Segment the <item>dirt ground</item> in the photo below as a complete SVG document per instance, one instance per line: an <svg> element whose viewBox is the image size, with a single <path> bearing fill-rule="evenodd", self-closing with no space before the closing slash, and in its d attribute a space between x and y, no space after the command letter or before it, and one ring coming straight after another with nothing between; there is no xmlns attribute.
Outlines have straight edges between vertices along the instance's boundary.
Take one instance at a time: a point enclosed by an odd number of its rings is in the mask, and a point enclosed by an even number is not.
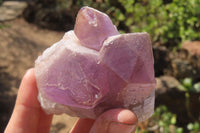
<svg viewBox="0 0 200 133"><path fill-rule="evenodd" d="M34 62L37 57L41 54L43 50L50 46L54 43L61 39L65 32L57 32L39 28L36 26L28 23L21 18L15 20L7 22L0 23L0 90L1 88L0 95L0 132L2 132L6 126L14 106L16 96L17 92L21 79L28 68L34 67ZM51 129L51 133L65 133L69 131L77 119L77 118L70 117L66 115L61 115L57 116L54 116Z"/></svg>

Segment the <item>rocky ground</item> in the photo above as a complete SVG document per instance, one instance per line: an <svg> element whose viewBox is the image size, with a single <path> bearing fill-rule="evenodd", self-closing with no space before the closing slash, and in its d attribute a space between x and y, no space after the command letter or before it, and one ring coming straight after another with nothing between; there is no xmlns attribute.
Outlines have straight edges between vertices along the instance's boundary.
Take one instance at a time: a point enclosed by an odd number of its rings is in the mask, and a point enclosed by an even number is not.
<svg viewBox="0 0 200 133"><path fill-rule="evenodd" d="M12 20L21 15L23 11L23 9L27 7L27 3L22 1L5 1L5 3L4 1L0 7L0 14L1 12L0 18L0 22L9 21L7 20Z"/></svg>

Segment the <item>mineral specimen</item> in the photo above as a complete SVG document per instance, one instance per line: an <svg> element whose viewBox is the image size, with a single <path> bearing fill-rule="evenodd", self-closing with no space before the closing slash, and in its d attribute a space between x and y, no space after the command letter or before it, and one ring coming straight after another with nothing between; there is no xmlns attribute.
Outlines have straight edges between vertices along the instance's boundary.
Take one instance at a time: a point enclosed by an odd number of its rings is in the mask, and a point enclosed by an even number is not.
<svg viewBox="0 0 200 133"><path fill-rule="evenodd" d="M114 108L125 108L130 109L135 112L139 120L142 121L150 117L154 110L154 101L155 83L153 63L153 58L150 38L147 33L139 33L119 34L115 26L107 15L89 7L84 7L78 12L74 31L67 32L61 40L46 50L44 52L35 62L35 72L37 84L39 91L38 98L43 109L48 113L60 114L61 113L66 113L70 115L75 116L95 119L97 117L106 110Z"/></svg>

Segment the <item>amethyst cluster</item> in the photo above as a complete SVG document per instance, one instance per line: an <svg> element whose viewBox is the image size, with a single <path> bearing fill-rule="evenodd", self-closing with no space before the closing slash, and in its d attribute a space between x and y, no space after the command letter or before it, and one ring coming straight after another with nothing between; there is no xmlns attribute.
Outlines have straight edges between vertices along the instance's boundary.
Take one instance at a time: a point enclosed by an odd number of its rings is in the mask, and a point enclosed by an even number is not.
<svg viewBox="0 0 200 133"><path fill-rule="evenodd" d="M143 121L151 116L154 110L154 105L155 81L153 63L153 57L150 38L147 33L136 33L120 34L107 15L90 7L83 7L78 13L74 30L68 31L61 40L45 50L43 54L35 61L35 72L37 84L39 91L39 95L38 97L42 107L47 113L52 113L56 114L65 113L74 116L89 118L95 118L108 109L117 108L126 108L131 110L136 113L139 121Z"/></svg>

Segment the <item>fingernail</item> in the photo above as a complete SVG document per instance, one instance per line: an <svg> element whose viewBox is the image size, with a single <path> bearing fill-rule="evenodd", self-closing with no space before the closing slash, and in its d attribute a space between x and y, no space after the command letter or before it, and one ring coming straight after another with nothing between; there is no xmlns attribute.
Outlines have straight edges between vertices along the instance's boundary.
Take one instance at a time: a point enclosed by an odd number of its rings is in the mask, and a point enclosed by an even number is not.
<svg viewBox="0 0 200 133"><path fill-rule="evenodd" d="M136 125L131 125L120 123L115 122L111 122L108 129L108 133L131 133L135 131L136 127Z"/></svg>
<svg viewBox="0 0 200 133"><path fill-rule="evenodd" d="M108 133L133 133L131 132L135 131L137 123L137 118L136 116L132 111L128 110L122 110L118 115L117 117L118 121L112 122L109 124Z"/></svg>
<svg viewBox="0 0 200 133"><path fill-rule="evenodd" d="M132 111L128 110L122 110L118 115L118 122L121 123L132 125L136 125L137 121L137 117Z"/></svg>

